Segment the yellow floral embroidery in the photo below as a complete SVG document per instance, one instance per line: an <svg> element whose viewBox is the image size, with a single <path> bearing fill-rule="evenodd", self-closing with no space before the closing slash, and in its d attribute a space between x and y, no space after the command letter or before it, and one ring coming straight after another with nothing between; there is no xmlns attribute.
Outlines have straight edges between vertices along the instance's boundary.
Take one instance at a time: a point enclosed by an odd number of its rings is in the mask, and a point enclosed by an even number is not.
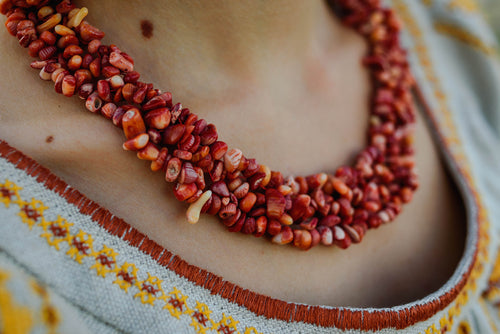
<svg viewBox="0 0 500 334"><path fill-rule="evenodd" d="M130 264L126 262L120 267L115 267L114 271L116 274L117 279L112 283L114 283L120 286L120 288L128 292L128 289L132 286L137 282L137 273L138 269L136 268L134 264Z"/></svg>
<svg viewBox="0 0 500 334"><path fill-rule="evenodd" d="M209 330L214 327L214 323L210 316L212 312L211 312L206 304L197 301L195 309L192 311L191 315L192 321L190 325L193 326L197 333L205 334Z"/></svg>
<svg viewBox="0 0 500 334"><path fill-rule="evenodd" d="M71 236L68 242L70 248L67 252L67 254L79 263L82 264L82 259L89 256L93 255L93 240L91 235L81 230L76 236Z"/></svg>
<svg viewBox="0 0 500 334"><path fill-rule="evenodd" d="M113 249L109 248L105 245L103 245L103 249L95 254L95 264L90 267L92 269L96 269L98 275L105 277L108 273L113 271L116 266L116 257L118 254Z"/></svg>
<svg viewBox="0 0 500 334"><path fill-rule="evenodd" d="M12 202L18 204L20 203L20 199L19 192L22 188L19 187L13 183L7 180L3 183L4 184L0 183L0 202L5 204L4 205L8 208Z"/></svg>
<svg viewBox="0 0 500 334"><path fill-rule="evenodd" d="M19 203L21 207L21 212L20 210L19 215L22 219L22 221L28 225L30 229L36 224L38 224L43 216L44 212L48 208L44 206L42 202L38 200L33 199L29 202L25 202L23 201Z"/></svg>
<svg viewBox="0 0 500 334"><path fill-rule="evenodd" d="M74 224L67 222L67 220L59 216L56 221L45 221L43 218L41 225L44 231L45 232L40 235L47 240L48 244L54 247L58 250L60 249L60 243L64 242L68 243L70 239L70 235L69 228Z"/></svg>
<svg viewBox="0 0 500 334"><path fill-rule="evenodd" d="M163 309L168 309L173 316L178 319L183 313L189 311L186 303L187 297L180 292L175 286L172 291L167 295L161 297L166 303Z"/></svg>
<svg viewBox="0 0 500 334"><path fill-rule="evenodd" d="M112 273L117 277L113 282L126 293L133 291L134 297L139 299L144 305L153 305L158 304L176 319L188 316L191 320L190 325L199 333L206 333L214 331L226 334L261 334L253 327L245 327L241 333L236 326L240 323L224 313L220 321L214 320L212 312L207 305L191 299L180 290L175 287L165 292L162 285L163 281L147 272L147 279L143 280L138 279L139 271L135 264L126 262L119 265L119 254L113 249L103 244L101 248L94 250L94 241L92 235L82 230L73 231L75 225L59 215L54 221L46 220L44 213L48 208L41 201L33 199L29 202L23 201L19 193L23 189L6 179L0 186L0 201L7 207L11 204L17 204L22 222L26 223L32 229L36 227L41 229L40 237L46 240L48 245L57 250L65 250L67 255L76 262L83 265L87 264L90 270L95 270L97 276L106 277ZM26 327L15 328L16 333L24 333L23 328L29 329L33 320L27 316L29 309L20 308L13 304L8 295L3 294L2 282L8 277L0 271L0 317L7 312L11 319L15 319L17 325ZM41 320L49 330L53 334L61 320L58 311L49 302L48 295L44 287L32 281L32 286L35 292L42 297L43 301ZM189 307L188 302L197 303L193 309ZM0 333L4 334L11 333L0 328Z"/></svg>
<svg viewBox="0 0 500 334"><path fill-rule="evenodd" d="M159 297L165 294L164 293L160 283L163 281L154 276L152 276L148 272L148 278L144 281L138 281L136 284L140 291L133 296L136 298L140 298L143 304L149 304L154 305L154 301Z"/></svg>
<svg viewBox="0 0 500 334"><path fill-rule="evenodd" d="M6 286L6 282L10 276L5 272L0 272L0 319L2 320L0 323L0 332L3 334L16 334L29 333L34 323L34 317L32 311L27 307L19 305L14 301L10 292Z"/></svg>
<svg viewBox="0 0 500 334"><path fill-rule="evenodd" d="M237 327L235 326L239 323L236 321L230 316L226 316L223 312L223 317L221 321L213 325L213 329L222 334L233 334L237 332Z"/></svg>

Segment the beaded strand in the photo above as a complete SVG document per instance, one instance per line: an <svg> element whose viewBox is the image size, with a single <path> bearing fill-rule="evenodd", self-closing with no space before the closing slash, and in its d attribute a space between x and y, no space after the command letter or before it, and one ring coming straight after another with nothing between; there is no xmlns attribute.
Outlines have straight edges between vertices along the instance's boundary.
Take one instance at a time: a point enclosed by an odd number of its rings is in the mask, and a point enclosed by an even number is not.
<svg viewBox="0 0 500 334"><path fill-rule="evenodd" d="M0 12L7 16L5 27L35 59L30 67L40 70L40 79L54 82L56 92L69 97L77 95L84 100L87 110L100 114L122 129L126 138L123 149L136 152L138 158L151 161L151 170L164 172L166 182L174 182L174 197L190 204L186 214L188 222L197 223L201 213L219 216L229 231L268 237L276 244L291 244L304 250L320 244L346 248L361 241L367 230L392 221L401 211L403 203L409 202L418 186L412 143L415 115L411 91L414 83L404 51L399 44L400 24L392 11L381 7L379 0L333 0L331 5L344 24L354 29L366 38L369 51L362 61L370 73L372 81L367 147L359 153L352 166L342 166L332 174L321 173L307 176L285 177L279 172L244 156L241 150L234 148L219 140L216 127L173 100L171 92L162 92L151 84L139 81L140 74L134 70L134 59L114 45L101 44L104 33L84 20L88 13L87 7L77 8L68 0L0 0Z"/></svg>

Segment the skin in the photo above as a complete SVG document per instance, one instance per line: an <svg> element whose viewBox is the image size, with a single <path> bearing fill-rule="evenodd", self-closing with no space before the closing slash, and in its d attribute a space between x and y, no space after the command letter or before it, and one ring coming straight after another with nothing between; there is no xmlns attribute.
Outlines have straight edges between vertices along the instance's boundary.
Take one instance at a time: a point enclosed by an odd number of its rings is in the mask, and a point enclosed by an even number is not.
<svg viewBox="0 0 500 334"><path fill-rule="evenodd" d="M413 200L393 223L368 232L363 242L346 250L319 246L307 252L285 246L279 247L265 240L227 232L216 218L204 215L196 225L187 224L185 218L186 205L177 201L160 173L153 174L146 163L137 159L133 153L122 151L123 134L108 121L85 111L78 97L68 99L53 93L53 85L39 81L35 71L29 68L29 56L10 35L3 31L0 35L0 71L3 81L0 97L0 137L35 159L76 188L157 242L194 265L199 266L253 291L289 301L337 306L392 306L420 298L438 289L451 275L463 252L464 238L464 212L462 202L447 174L426 124L419 115L415 137L416 155L421 185ZM85 0L91 14L87 20L107 33L104 43L115 43L133 57L142 80L155 83L156 87L174 92L174 99L217 126L221 140L285 175L307 175L323 171L332 172L340 165L349 163L364 146L370 85L367 74L359 62L366 50L362 37L342 26L322 1L225 1L213 2ZM148 40L141 35L140 21L147 18L154 26L154 35Z"/></svg>

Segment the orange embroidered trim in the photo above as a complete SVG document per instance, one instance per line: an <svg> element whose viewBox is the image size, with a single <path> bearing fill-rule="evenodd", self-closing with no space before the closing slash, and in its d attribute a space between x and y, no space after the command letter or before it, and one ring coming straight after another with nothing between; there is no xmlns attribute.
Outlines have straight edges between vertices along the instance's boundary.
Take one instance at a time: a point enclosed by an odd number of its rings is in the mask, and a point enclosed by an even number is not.
<svg viewBox="0 0 500 334"><path fill-rule="evenodd" d="M458 40L480 51L489 56L496 55L497 51L495 47L486 45L481 39L463 28L455 25L441 22L434 23L435 30L442 35L449 36Z"/></svg>
<svg viewBox="0 0 500 334"><path fill-rule="evenodd" d="M56 249L61 251L61 243L69 248L65 254L81 265L83 258L90 257L94 260L89 269L95 270L97 275L104 278L108 275L115 275L115 283L127 293L134 293L134 298L138 298L144 304L153 305L162 301L166 310L174 317L178 319L183 315L191 316L191 324L198 333L204 333L208 330L214 330L220 333L230 333L234 334L247 333L261 334L253 327L246 327L243 333L237 329L238 321L222 313L222 319L216 322L212 317L208 306L197 301L194 309L190 308L187 302L188 297L175 287L168 293L164 291L161 280L157 277L147 273L148 278L144 280L138 280L138 270L135 265L125 262L119 266L117 262L118 253L104 244L100 250L95 249L92 236L80 229L77 233L70 231L73 224L68 222L65 218L59 216L53 221L46 220L44 213L48 208L41 201L33 199L29 202L22 199L19 194L21 188L9 180L5 180L4 184L0 183L0 199L6 207L17 203L22 222L28 225L31 230L35 226L42 227L43 232L40 236L46 239L47 243ZM134 291L128 290L134 286Z"/></svg>
<svg viewBox="0 0 500 334"><path fill-rule="evenodd" d="M435 97L438 103L440 114L443 118L439 122L428 106L424 106L427 114L433 123L435 128L438 129L438 123L443 125L444 131L438 134L446 144L445 150L454 158L461 173L467 181L468 189L473 195L478 211L477 221L479 230L478 241L475 257L470 273L469 277L462 281L466 284L457 287L460 292L445 316L440 319L438 326L434 324L430 326L425 330L424 334L444 333L450 331L454 321L461 312L461 308L467 303L469 296L477 290L477 280L484 271L484 263L487 263L489 257L488 250L490 239L488 234L489 228L489 223L486 209L483 205L480 195L474 186L475 182L470 169L469 163L463 151L460 139L456 130L451 112L448 106L448 101L437 75L434 70L433 64L421 31L417 22L413 17L411 12L402 0L394 0L394 5L398 13L403 20L407 29L412 36L415 44L414 49L428 81L432 85ZM425 101L421 91L417 91L421 101Z"/></svg>
<svg viewBox="0 0 500 334"><path fill-rule="evenodd" d="M42 185L65 199L69 203L75 205L81 213L86 215L111 234L119 237L149 256L159 264L207 290L241 306L259 316L263 316L269 319L276 319L288 322L303 322L324 327L335 327L342 330L352 329L375 330L386 328L404 329L416 323L429 318L455 300L464 286L472 268L467 272L455 286L432 302L416 305L399 310L357 310L295 304L275 299L249 291L224 280L220 277L194 266L190 265L179 257L172 255L169 251L158 245L122 220L70 187L51 172L34 161L0 140L0 156L34 178ZM116 283L125 290L135 285L136 279L133 275L133 265L125 263L122 266L123 272L117 275ZM55 244L59 238L65 239L65 232L60 232L62 236L55 238L49 237ZM63 229L65 222L61 220Z"/></svg>

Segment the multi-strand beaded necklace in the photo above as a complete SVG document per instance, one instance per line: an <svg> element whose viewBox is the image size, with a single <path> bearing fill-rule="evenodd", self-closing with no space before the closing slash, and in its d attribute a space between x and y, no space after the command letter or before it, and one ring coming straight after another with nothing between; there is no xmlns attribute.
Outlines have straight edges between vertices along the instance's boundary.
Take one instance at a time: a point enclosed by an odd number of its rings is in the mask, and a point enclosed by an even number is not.
<svg viewBox="0 0 500 334"><path fill-rule="evenodd" d="M352 242L359 243L367 230L392 221L401 210L402 204L410 201L418 183L414 168L414 155L412 140L415 116L411 92L414 82L409 71L405 53L399 43L400 24L391 10L383 9L379 0L332 0L332 6L342 21L365 37L370 52L362 61L371 74L372 86L367 146L359 153L352 166L342 166L332 174L321 173L308 176L285 177L279 172L244 156L241 150L232 148L218 138L217 128L172 100L172 94L155 89L152 84L139 81L140 75L134 69L134 59L114 45L105 45L100 42L105 34L84 20L88 13L87 7L77 8L68 0L0 0L0 12L7 16L6 28L32 56L39 59L32 62L30 67L40 70L40 79L54 82L56 92L69 97L76 95L85 100L86 109L94 113L99 113L123 130L126 138L123 149L137 152L137 158L151 161L151 170L164 172L166 181L175 183L174 194L177 199L189 203L187 218L190 223L197 223L201 212L218 216L230 231L253 235L257 237L268 236L277 244L291 244L305 250L320 244L347 248Z"/></svg>

